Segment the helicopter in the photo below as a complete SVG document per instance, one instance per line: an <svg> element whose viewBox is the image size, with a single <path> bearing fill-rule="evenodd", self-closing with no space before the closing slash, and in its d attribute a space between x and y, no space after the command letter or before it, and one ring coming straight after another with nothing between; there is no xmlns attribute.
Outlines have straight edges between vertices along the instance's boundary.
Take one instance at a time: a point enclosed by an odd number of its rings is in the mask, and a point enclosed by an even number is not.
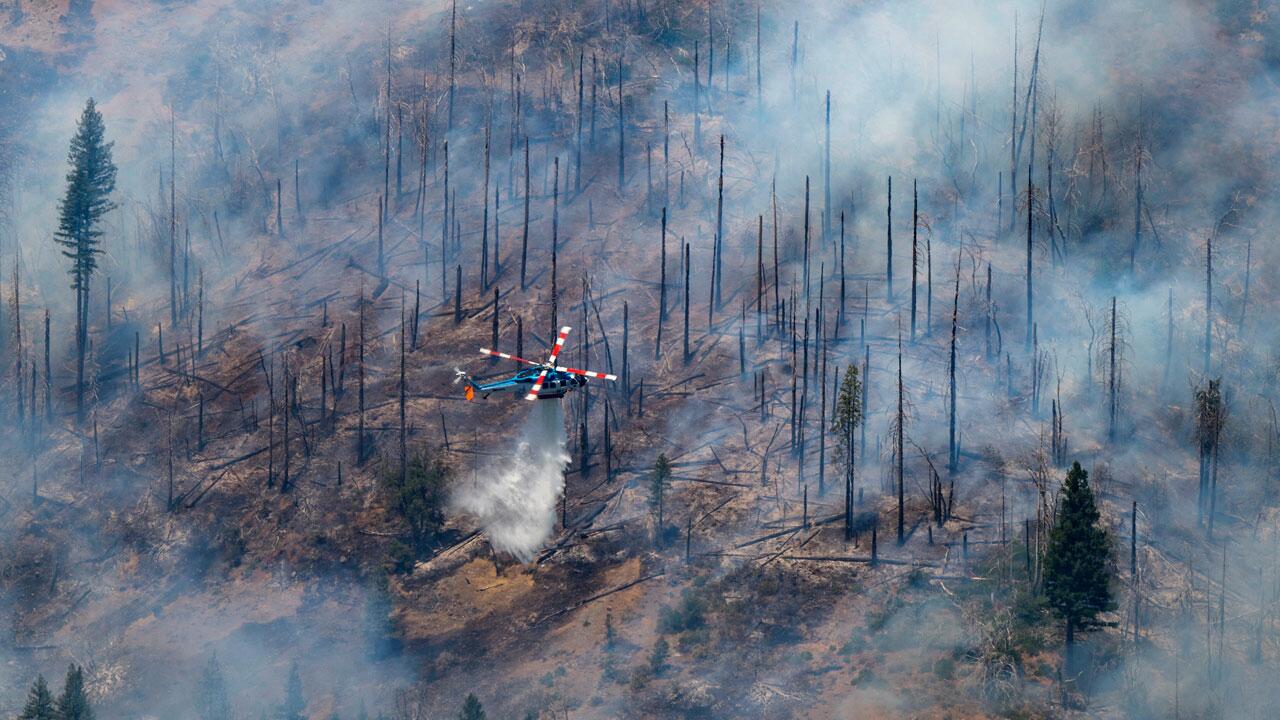
<svg viewBox="0 0 1280 720"><path fill-rule="evenodd" d="M571 329L568 325L561 328L547 362L536 362L486 348L480 348L480 353L488 356L511 360L531 366L507 378L488 383L476 383L466 371L455 368L454 383L465 382L465 398L470 402L478 392L484 399L494 392L506 392L523 393L526 400L562 399L568 392L585 386L589 378L613 381L617 379L616 375L555 365Z"/></svg>

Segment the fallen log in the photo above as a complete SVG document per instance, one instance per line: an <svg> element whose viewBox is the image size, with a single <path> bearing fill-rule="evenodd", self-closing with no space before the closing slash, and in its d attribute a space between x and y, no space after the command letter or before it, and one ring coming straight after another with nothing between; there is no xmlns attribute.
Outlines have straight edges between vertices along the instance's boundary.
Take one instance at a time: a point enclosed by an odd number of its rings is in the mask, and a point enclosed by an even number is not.
<svg viewBox="0 0 1280 720"><path fill-rule="evenodd" d="M603 592L588 597L568 607L547 615L533 623L530 627L536 627L546 622L569 613L595 601L630 588L647 581L663 576L665 572L658 572L637 579Z"/></svg>

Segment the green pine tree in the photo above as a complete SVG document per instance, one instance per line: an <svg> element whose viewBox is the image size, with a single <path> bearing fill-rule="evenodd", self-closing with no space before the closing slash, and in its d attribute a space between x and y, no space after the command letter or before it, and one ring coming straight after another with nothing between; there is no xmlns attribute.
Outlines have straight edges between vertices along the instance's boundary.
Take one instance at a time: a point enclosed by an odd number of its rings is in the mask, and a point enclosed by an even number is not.
<svg viewBox="0 0 1280 720"><path fill-rule="evenodd" d="M486 714L481 703L474 694L468 694L464 701L462 710L458 716L459 720L485 720Z"/></svg>
<svg viewBox="0 0 1280 720"><path fill-rule="evenodd" d="M77 372L76 392L77 402L77 419L82 422L84 418L84 371L87 333L90 280L97 267L97 257L102 251L99 245L102 232L98 227L102 218L116 206L109 197L115 188L116 168L112 159L112 143L105 140L105 124L91 97L87 102L79 121L77 131L71 142L68 158L70 168L66 176L67 184L64 197L59 207L59 225L54 239L63 249L61 253L71 261L72 288L76 294Z"/></svg>
<svg viewBox="0 0 1280 720"><path fill-rule="evenodd" d="M68 669L63 691L56 704L56 717L60 720L93 720L94 716L85 690L83 670L80 666L72 664Z"/></svg>
<svg viewBox="0 0 1280 720"><path fill-rule="evenodd" d="M291 665L285 688L285 698L281 710L281 720L304 720L306 703L303 693L303 689L297 662L295 661Z"/></svg>
<svg viewBox="0 0 1280 720"><path fill-rule="evenodd" d="M830 430L836 435L838 453L837 458L844 471L845 487L845 506L844 510L845 534L846 540L852 539L853 529L853 492L855 457L855 432L863 418L861 377L857 365L851 362L842 379Z"/></svg>
<svg viewBox="0 0 1280 720"><path fill-rule="evenodd" d="M660 543L663 532L664 514L664 499L665 487L669 483L672 473L672 464L664 453L659 455L652 468L650 483L650 503L656 514L656 536Z"/></svg>
<svg viewBox="0 0 1280 720"><path fill-rule="evenodd" d="M1044 579L1045 591L1050 605L1066 623L1066 641L1069 647L1074 643L1075 630L1092 624L1100 612L1114 609L1109 583L1110 579L1107 564L1110 551L1110 539L1106 530L1099 525L1100 514L1096 507L1093 492L1088 483L1088 473L1075 461L1061 488L1056 522L1051 532L1045 558Z"/></svg>
<svg viewBox="0 0 1280 720"><path fill-rule="evenodd" d="M42 674L33 685L29 693L27 701L21 714L18 716L18 720L57 720L57 715L53 697Z"/></svg>
<svg viewBox="0 0 1280 720"><path fill-rule="evenodd" d="M197 693L197 712L200 720L231 720L232 710L226 683L216 656L211 654L203 671Z"/></svg>

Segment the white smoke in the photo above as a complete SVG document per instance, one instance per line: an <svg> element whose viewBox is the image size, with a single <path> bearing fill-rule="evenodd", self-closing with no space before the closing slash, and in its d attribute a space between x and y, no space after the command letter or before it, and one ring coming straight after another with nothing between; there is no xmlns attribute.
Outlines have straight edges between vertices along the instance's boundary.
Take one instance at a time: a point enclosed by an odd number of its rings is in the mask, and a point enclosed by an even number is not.
<svg viewBox="0 0 1280 720"><path fill-rule="evenodd" d="M453 503L456 508L477 518L495 549L509 553L524 562L529 561L551 535L555 524L556 506L564 487L564 469L570 460L562 410L558 401L538 401L526 421L516 445L510 454L480 470L473 481L464 484L455 491Z"/></svg>

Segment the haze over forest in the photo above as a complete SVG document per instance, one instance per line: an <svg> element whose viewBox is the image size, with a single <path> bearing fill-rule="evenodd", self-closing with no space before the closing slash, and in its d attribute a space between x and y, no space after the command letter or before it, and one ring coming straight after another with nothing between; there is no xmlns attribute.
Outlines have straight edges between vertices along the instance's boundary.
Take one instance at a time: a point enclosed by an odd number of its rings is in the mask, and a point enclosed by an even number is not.
<svg viewBox="0 0 1280 720"><path fill-rule="evenodd" d="M28 718L691 718L1270 718L1280 653L1280 450L1276 198L1280 149L1280 8L1269 0L852 2L338 2L334 0L0 0L0 418L0 716ZM557 363L608 374L557 400L463 390L524 369L479 347L544 363L562 326L572 328Z"/></svg>

